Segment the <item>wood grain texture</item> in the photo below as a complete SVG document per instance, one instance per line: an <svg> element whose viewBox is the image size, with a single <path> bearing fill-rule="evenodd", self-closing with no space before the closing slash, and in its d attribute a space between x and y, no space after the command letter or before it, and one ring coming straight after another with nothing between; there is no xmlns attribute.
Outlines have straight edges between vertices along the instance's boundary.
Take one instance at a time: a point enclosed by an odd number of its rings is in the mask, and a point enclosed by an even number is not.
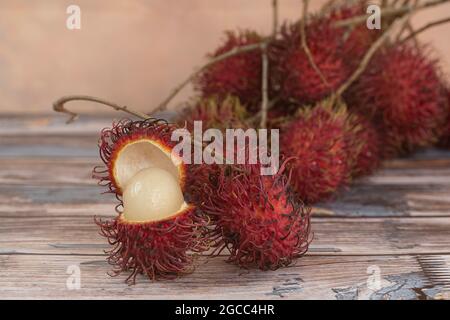
<svg viewBox="0 0 450 320"><path fill-rule="evenodd" d="M243 271L233 265L225 263L223 257L200 260L194 273L175 280L164 280L157 282L151 282L142 276L138 276L138 283L130 288L124 282L126 275L111 277L106 274L111 268L101 257L89 256L68 256L0 255L0 299L24 298L26 299L38 297L46 299L87 298L106 299L112 297L123 299L310 299L419 299L444 298L446 293L442 285L433 283L423 270L415 256L400 256L342 257L310 256L299 259L296 265L275 271L263 272L257 270ZM78 266L80 271L80 290L71 290L65 285L69 281L70 286L73 266ZM379 283L371 281L379 279Z"/></svg>
<svg viewBox="0 0 450 320"><path fill-rule="evenodd" d="M200 258L197 270L192 274L173 281L150 282L143 277L139 277L137 286L129 287L124 282L126 275L112 278L106 274L112 269L106 262L103 250L109 248L93 221L95 215L105 218L113 216L117 200L111 195L101 195L102 190L91 177L91 169L100 163L96 146L98 130L111 123L111 119L89 117L73 126L64 126L64 118L57 116L0 117L0 299L22 298L31 299L95 298L148 299L358 299L448 299L450 290L450 152L432 149L420 152L410 157L388 161L374 176L356 181L348 190L342 190L335 200L317 205L314 209L313 223L314 239L307 255L299 260L296 265L273 272L245 271L224 262L226 255L210 259ZM69 266L79 266L81 273L81 290L69 290L66 285ZM372 282L378 271L380 282Z"/></svg>
<svg viewBox="0 0 450 320"><path fill-rule="evenodd" d="M314 238L309 255L389 255L410 254L450 254L450 219L446 218L351 218L316 218L312 219ZM102 254L102 250L108 248L105 240L98 235L98 230L90 213L83 216L69 215L50 215L35 213L27 215L23 213L19 216L1 215L0 235L1 253L64 254ZM103 212L110 216L109 212ZM66 206L71 207L69 202Z"/></svg>

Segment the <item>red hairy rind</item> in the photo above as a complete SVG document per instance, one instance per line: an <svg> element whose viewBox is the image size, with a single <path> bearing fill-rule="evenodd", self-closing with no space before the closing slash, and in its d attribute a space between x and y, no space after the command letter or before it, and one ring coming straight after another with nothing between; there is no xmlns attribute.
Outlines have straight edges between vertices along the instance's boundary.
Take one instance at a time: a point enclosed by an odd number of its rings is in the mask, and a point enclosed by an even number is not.
<svg viewBox="0 0 450 320"><path fill-rule="evenodd" d="M351 165L352 177L359 177L371 174L380 166L380 151L381 147L380 142L380 137L376 129L368 119L359 114L351 114L348 119L347 140L350 162L351 160Z"/></svg>
<svg viewBox="0 0 450 320"><path fill-rule="evenodd" d="M342 48L339 32L332 25L330 20L313 17L307 27L306 33L307 43L313 57L315 63L327 81L328 85L323 82L321 78L311 65L304 50L301 45L300 23L284 24L281 29L281 38L272 45L270 49L271 65L273 65L273 75L272 84L273 90L278 91L281 98L286 101L296 101L300 104L307 104L316 102L324 98L330 94L342 84L346 79L348 75L348 71L342 58Z"/></svg>
<svg viewBox="0 0 450 320"><path fill-rule="evenodd" d="M398 154L411 151L418 147L424 147L433 144L441 133L443 121L446 116L446 106L443 89L441 85L439 72L436 61L429 59L424 49L419 49L406 45L389 47L375 56L370 66L348 93L346 99L351 107L373 117L376 125L383 129L383 154L387 157Z"/></svg>
<svg viewBox="0 0 450 320"><path fill-rule="evenodd" d="M203 191L210 196L203 206L206 213L210 215L212 222L215 226L212 235L216 248L214 254L218 255L222 250L227 249L231 252L228 261L245 268L257 267L263 270L272 270L289 265L297 258L305 253L311 240L310 227L310 211L292 191L289 187L289 178L283 174L285 163L275 176L260 176L260 165L241 165L227 166L218 175L216 183L217 188L207 188Z"/></svg>
<svg viewBox="0 0 450 320"><path fill-rule="evenodd" d="M342 28L338 34L342 40L342 50L345 63L353 70L358 66L361 60L376 39L381 35L381 31L376 29L372 30L368 29L365 23L362 23L351 28ZM351 4L344 4L334 9L328 14L328 18L334 23L338 21L349 19L353 17L366 14L366 10L369 2L364 0Z"/></svg>
<svg viewBox="0 0 450 320"><path fill-rule="evenodd" d="M448 114L446 120L444 124L444 128L443 133L438 144L442 147L446 148L450 148L450 91L448 88L446 94L447 98L447 112Z"/></svg>
<svg viewBox="0 0 450 320"><path fill-rule="evenodd" d="M205 97L216 95L220 97L225 97L231 94L238 97L249 109L253 109L257 107L261 94L261 54L259 50L256 50L236 55L225 60L214 64L201 73L195 82L195 88ZM230 31L226 33L225 42L209 57L213 58L225 53L235 48L251 44L262 42L262 37L253 31L246 30L244 31L234 32Z"/></svg>
<svg viewBox="0 0 450 320"><path fill-rule="evenodd" d="M98 166L94 168L93 177L99 180L99 184L108 188L110 192L120 196L123 192L118 185L113 174L113 165L120 150L129 143L141 139L148 139L157 143L169 151L179 142L171 141L172 132L178 128L174 125L160 119L151 118L141 121L133 121L128 119L124 119L112 124L112 128L106 128L102 130L98 144L101 158L105 166ZM182 189L184 188L188 168L184 165L182 174L181 172L180 182Z"/></svg>
<svg viewBox="0 0 450 320"><path fill-rule="evenodd" d="M165 278L172 278L192 272L194 259L192 252L203 252L209 248L208 225L209 219L193 207L192 207L173 219L158 222L140 223L133 223L125 221L122 214L112 220L103 221L99 219L95 220L100 229L100 234L108 239L109 244L113 246L112 250L105 251L108 255L107 262L114 267L112 275L116 276L124 272L131 272L125 282L135 284L137 274L143 274L154 280Z"/></svg>
<svg viewBox="0 0 450 320"><path fill-rule="evenodd" d="M287 156L294 157L292 175L292 184L294 189L306 203L311 204L329 198L338 188L347 184L350 179L351 164L348 153L347 136L347 128L348 114L345 106L334 108L328 101L324 101L311 108L302 109L298 115L285 129L280 138L281 150Z"/></svg>
<svg viewBox="0 0 450 320"><path fill-rule="evenodd" d="M194 125L194 121L202 121L202 126L203 130L211 128L219 129L223 131L229 128L246 128L249 126L244 122L247 115L245 107L240 102L239 98L232 96L227 96L224 98L215 97L202 98L184 109L178 121L179 125L182 126L186 125L187 129L192 132Z"/></svg>

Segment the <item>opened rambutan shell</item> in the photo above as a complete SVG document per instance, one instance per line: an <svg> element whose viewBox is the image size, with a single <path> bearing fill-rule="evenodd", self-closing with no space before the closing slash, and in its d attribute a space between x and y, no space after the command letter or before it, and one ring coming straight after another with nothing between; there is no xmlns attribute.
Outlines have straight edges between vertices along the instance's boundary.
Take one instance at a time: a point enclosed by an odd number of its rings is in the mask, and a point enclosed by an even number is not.
<svg viewBox="0 0 450 320"><path fill-rule="evenodd" d="M327 82L326 84L311 64L306 53L301 45L300 23L284 24L281 29L281 38L273 43L270 49L271 62L273 72L273 76L271 85L274 91L279 91L280 98L288 102L296 101L300 104L307 104L316 102L328 96L344 82L348 75L348 71L342 58L341 42L336 30L332 25L330 19L313 18L306 28L306 33L307 43L312 56L315 63L323 75Z"/></svg>
<svg viewBox="0 0 450 320"><path fill-rule="evenodd" d="M428 146L434 143L441 134L443 122L446 115L446 103L443 88L440 82L440 77L437 62L428 58L426 54L426 50L414 48L408 45L401 45L388 48L377 55L366 71L346 95L349 105L358 111L372 116L376 124L383 132L383 154L387 157L410 151L418 147Z"/></svg>
<svg viewBox="0 0 450 320"><path fill-rule="evenodd" d="M133 284L138 273L146 275L152 280L177 276L192 271L193 267L192 252L201 252L208 248L208 217L198 210L187 190L186 182L189 178L190 166L186 164L176 155L171 152L177 142L171 140L172 133L177 127L162 120L149 119L144 121L123 120L102 131L99 142L100 154L105 166L95 168L93 175L98 179L100 184L107 186L110 192L115 193L120 203L117 207L119 214L114 220L96 220L102 234L114 248L107 251L108 261L114 268L115 275L125 271L132 272L126 281Z"/></svg>
<svg viewBox="0 0 450 320"><path fill-rule="evenodd" d="M253 111L257 106L261 96L261 54L259 50L255 50L236 55L214 64L202 72L195 82L195 88L200 92L203 97L218 96L222 98L231 94L238 97L244 105ZM224 43L209 57L214 58L231 50L242 46L257 43L262 41L262 37L253 31L246 30L246 31L233 32L231 31L227 32Z"/></svg>
<svg viewBox="0 0 450 320"><path fill-rule="evenodd" d="M278 173L272 176L262 176L260 172L260 165L246 165L228 166L222 170L216 182L216 188L204 190L210 196L204 205L204 209L210 216L215 227L212 233L216 243L215 255L227 248L230 252L229 261L244 268L257 267L263 270L271 270L290 265L292 261L305 253L311 240L310 227L310 211L292 191L289 186L289 178L284 175L284 163Z"/></svg>
<svg viewBox="0 0 450 320"><path fill-rule="evenodd" d="M297 116L282 132L280 139L282 154L294 158L292 165L292 178L291 182L295 190L303 200L310 204L326 199L349 181L351 169L351 163L347 148L347 126L348 114L345 106L335 107L327 100L321 102L312 108L307 108L299 112Z"/></svg>

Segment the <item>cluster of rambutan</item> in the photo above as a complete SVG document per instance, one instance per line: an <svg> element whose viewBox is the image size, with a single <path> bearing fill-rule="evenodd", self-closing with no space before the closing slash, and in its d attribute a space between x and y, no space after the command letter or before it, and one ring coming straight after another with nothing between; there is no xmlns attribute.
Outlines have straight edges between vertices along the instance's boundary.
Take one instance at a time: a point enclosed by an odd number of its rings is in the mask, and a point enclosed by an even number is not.
<svg viewBox="0 0 450 320"><path fill-rule="evenodd" d="M285 155L297 157L293 171L293 185L304 201L313 203L327 199L353 178L370 174L378 167L382 159L410 152L418 148L434 145L442 135L440 145L446 145L445 122L448 112L448 101L437 61L431 58L430 50L424 47L394 42L389 42L379 49L357 81L340 97L329 105L335 92L354 72L373 43L382 34L383 30L370 30L363 24L347 28L335 26L341 21L365 14L368 2L362 0L334 5L320 15L309 17L303 33L301 22L283 23L278 36L269 43L269 73L270 95L273 99L268 115L268 127L282 129L281 147ZM247 101L253 101L247 109L250 117L254 116L255 103L260 104L258 78L249 79L250 64L255 77L261 75L260 51L242 54L239 66L234 62L225 59L199 77L197 88L201 96L226 92L235 94L245 106ZM250 42L237 42L232 39L244 39L250 32L228 33L226 43L216 50L216 54ZM239 82L220 81L220 76L231 73L240 79L245 78L245 83L255 83L251 98L239 89ZM205 82L205 76L216 79L216 83ZM309 57L302 43L307 43L310 53ZM221 91L209 90L217 86ZM243 57L247 58L245 67ZM231 42L236 44L230 48Z"/></svg>
<svg viewBox="0 0 450 320"><path fill-rule="evenodd" d="M260 176L260 164L218 165L187 165L170 156L174 146L168 137L175 127L159 120L135 122L123 121L103 131L100 143L101 156L106 169L95 169L95 175L117 195L123 208L115 219L106 222L98 221L102 233L114 247L108 261L115 266L117 272L131 270L130 280L140 273L144 273L152 279L177 275L190 271L193 263L191 252L204 252L213 248L216 254L226 248L230 254L229 260L243 267L257 266L265 271L288 265L295 258L305 253L310 241L310 205L328 199L354 179L371 174L379 167L381 160L439 142L441 146L450 147L450 92L446 89L438 65L425 47L390 42L377 51L364 71L341 97L335 94L354 72L370 47L383 31L367 29L365 25L348 28L336 27L336 23L365 13L367 1L357 1L350 5L335 6L320 16L310 17L302 31L300 22L284 23L278 35L268 45L270 106L267 127L281 129L280 149L285 160L279 171L274 176ZM201 121L204 129L250 128L258 117L261 96L262 58L258 48L223 59L207 68L195 79L195 87L200 96L185 107L177 120L178 126L192 130L194 121ZM240 47L260 42L265 38L254 31L227 32L225 42L209 56L213 58ZM309 49L310 56L304 49L304 41ZM155 178L159 187L154 187Z"/></svg>

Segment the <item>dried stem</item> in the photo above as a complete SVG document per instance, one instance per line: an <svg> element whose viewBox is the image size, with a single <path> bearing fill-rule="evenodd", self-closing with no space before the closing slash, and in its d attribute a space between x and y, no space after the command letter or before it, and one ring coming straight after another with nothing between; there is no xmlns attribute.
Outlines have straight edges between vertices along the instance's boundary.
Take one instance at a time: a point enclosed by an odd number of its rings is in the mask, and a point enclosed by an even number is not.
<svg viewBox="0 0 450 320"><path fill-rule="evenodd" d="M261 118L260 127L262 128L266 128L267 126L267 118L269 98L268 93L268 66L269 64L268 59L267 48L267 44L264 44L263 48L262 49L262 93L261 114Z"/></svg>
<svg viewBox="0 0 450 320"><path fill-rule="evenodd" d="M365 70L368 64L373 56L376 52L389 37L395 29L396 22L390 25L388 29L375 41L366 53L360 63L358 67L346 82L336 91L336 95L339 97L354 83ZM406 24L410 16L410 13L397 21L400 26Z"/></svg>
<svg viewBox="0 0 450 320"><path fill-rule="evenodd" d="M65 103L78 100L95 102L101 104L108 106L118 111L122 111L142 119L146 119L150 117L146 114L130 109L126 106L121 106L112 102L100 98L84 95L72 95L66 96L60 98L53 103L53 107L54 111L68 114L70 117L67 121L68 124L74 121L78 118L78 114L67 109L64 106Z"/></svg>
<svg viewBox="0 0 450 320"><path fill-rule="evenodd" d="M412 28L411 23L411 15L410 17L406 23L403 26L398 33L396 37L395 42L398 43L402 37L403 33L411 28ZM414 10L417 7L418 3L419 0L414 0L413 5ZM405 0L403 4L406 5L406 4L410 4L412 2L409 0Z"/></svg>
<svg viewBox="0 0 450 320"><path fill-rule="evenodd" d="M256 43L239 47L236 47L218 56L213 58L204 65L196 70L191 74L182 82L174 88L170 94L164 101L160 103L158 107L152 111L152 113L164 110L166 109L169 102L188 84L199 74L204 70L213 65L219 62L229 58L233 56L247 52L256 50L260 48L265 44L267 40L260 43Z"/></svg>
<svg viewBox="0 0 450 320"><path fill-rule="evenodd" d="M279 15L278 8L278 0L272 0L272 13L273 13L272 17L273 21L272 33L272 37L275 38L278 31L278 22L279 24L278 15Z"/></svg>
<svg viewBox="0 0 450 320"><path fill-rule="evenodd" d="M312 54L307 44L306 33L306 21L308 12L309 0L303 0L303 14L302 18L300 22L301 42L302 47L306 55L311 66L314 70L319 76L323 83L328 87L330 87L329 83L323 74L320 70L315 62Z"/></svg>
<svg viewBox="0 0 450 320"><path fill-rule="evenodd" d="M404 42L416 37L418 34L428 29L442 24L449 23L450 21L450 17L448 17L443 19L431 22L414 31L410 34L400 41L400 43L404 43Z"/></svg>
<svg viewBox="0 0 450 320"><path fill-rule="evenodd" d="M383 18L390 17L400 17L404 15L413 11L417 11L439 5L450 1L450 0L431 0L420 4L415 7L409 4L397 8L393 7L382 9L381 13ZM339 21L334 24L335 27L346 27L365 22L367 19L367 15L362 15Z"/></svg>

